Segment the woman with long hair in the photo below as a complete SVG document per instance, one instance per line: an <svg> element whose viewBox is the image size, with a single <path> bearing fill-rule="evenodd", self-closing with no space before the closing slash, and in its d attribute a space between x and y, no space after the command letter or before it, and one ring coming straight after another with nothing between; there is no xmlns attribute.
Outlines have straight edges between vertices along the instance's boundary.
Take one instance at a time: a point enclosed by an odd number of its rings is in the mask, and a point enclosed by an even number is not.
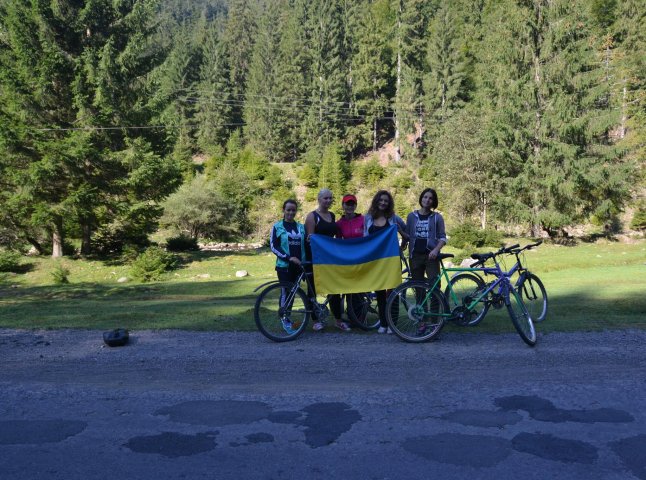
<svg viewBox="0 0 646 480"><path fill-rule="evenodd" d="M389 227L391 225L396 225L399 233L403 240L402 247L404 248L408 240L408 236L405 230L406 226L402 219L394 213L394 200L391 194L385 190L380 190L375 195L372 200L370 208L365 217L364 226L364 235L372 234ZM377 300L380 322L378 333L392 333L387 324L386 315L386 302L391 290L381 290L375 292Z"/></svg>

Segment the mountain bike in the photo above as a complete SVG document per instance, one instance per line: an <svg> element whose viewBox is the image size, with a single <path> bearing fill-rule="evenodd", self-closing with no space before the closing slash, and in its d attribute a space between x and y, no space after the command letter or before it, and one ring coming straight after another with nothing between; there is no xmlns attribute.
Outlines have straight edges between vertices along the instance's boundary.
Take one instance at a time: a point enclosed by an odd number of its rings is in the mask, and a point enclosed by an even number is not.
<svg viewBox="0 0 646 480"><path fill-rule="evenodd" d="M489 259L493 259L495 267L444 267L443 259L455 257L451 254L442 254L438 256L441 266L441 274L431 283L421 280L409 280L393 290L386 305L387 321L393 332L403 340L410 342L421 342L431 340L439 334L446 321L452 320L460 324L468 324L474 318L486 315L489 304L488 299L495 298L505 305L515 328L525 343L533 347L536 342L536 332L530 315L521 296L517 291L511 281L511 277L518 270L503 271L496 257L502 253L510 253L517 245L489 254L475 254L471 257L484 262ZM457 281L452 283L447 276L450 271L463 272L469 279L468 295L457 290ZM487 284L477 275L471 275L472 272L496 276L495 280ZM445 293L439 287L443 278L448 281Z"/></svg>
<svg viewBox="0 0 646 480"><path fill-rule="evenodd" d="M460 271L449 280L456 297L450 297L447 290L446 294L450 304L452 299L457 300L451 305L454 307L460 304L465 300L468 304L471 298L475 298L477 294L487 283L480 274L478 267L484 266L488 260L493 259L502 254L508 254L516 256L516 262L509 271L513 274L518 273L518 277L513 286L521 296L531 317L534 322L541 322L547 317L548 299L546 290L542 282L537 275L529 271L523 263L521 253L539 246L543 241L539 241L521 248L517 245L501 249L497 252L482 255L474 253L471 257L476 260L469 271ZM490 307L501 308L504 304L503 299L498 293L494 292L481 301L481 305L474 310L474 314L464 318L459 323L463 325L474 326L481 322ZM488 275L485 270L483 275Z"/></svg>
<svg viewBox="0 0 646 480"><path fill-rule="evenodd" d="M313 287L312 272L307 272L301 264L301 272L295 282L282 282L275 280L258 286L254 292L264 288L257 297L254 308L254 320L260 332L269 339L278 342L284 342L294 340L303 333L312 314L321 323L326 324L330 312L328 306L328 298L323 302L318 302L317 298L308 296L300 286L303 281L308 287L307 291L314 291Z"/></svg>
<svg viewBox="0 0 646 480"><path fill-rule="evenodd" d="M516 257L516 263L518 266L519 277L516 282L515 287L522 297L525 304L532 318L536 322L541 322L546 319L548 310L548 298L546 290L543 283L537 275L529 271L522 261L524 257L521 253L541 245L542 240L524 247L511 251Z"/></svg>

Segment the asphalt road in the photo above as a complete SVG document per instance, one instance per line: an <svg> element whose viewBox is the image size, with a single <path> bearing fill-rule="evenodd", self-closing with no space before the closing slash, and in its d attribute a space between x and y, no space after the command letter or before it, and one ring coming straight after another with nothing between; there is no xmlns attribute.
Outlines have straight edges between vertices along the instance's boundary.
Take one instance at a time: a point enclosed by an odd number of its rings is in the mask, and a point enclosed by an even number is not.
<svg viewBox="0 0 646 480"><path fill-rule="evenodd" d="M527 347L517 335L443 334L438 341L421 345L406 344L390 335L308 332L295 342L275 345L256 333L131 332L131 344L118 348L103 347L100 331L28 331L0 330L0 479L9 479L292 479L356 478L361 479L545 479L646 479L646 331L631 331L541 335L535 348Z"/></svg>

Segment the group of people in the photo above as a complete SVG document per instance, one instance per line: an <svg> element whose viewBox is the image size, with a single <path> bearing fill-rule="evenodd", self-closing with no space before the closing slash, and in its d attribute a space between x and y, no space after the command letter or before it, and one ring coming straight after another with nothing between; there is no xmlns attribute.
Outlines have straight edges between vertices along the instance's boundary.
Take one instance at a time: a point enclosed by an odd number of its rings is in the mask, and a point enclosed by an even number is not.
<svg viewBox="0 0 646 480"><path fill-rule="evenodd" d="M343 196L342 203L343 215L338 221L330 208L333 202L333 193L328 189L321 189L317 197L318 207L307 214L304 225L296 221L298 206L296 200L288 199L283 204L283 218L272 226L270 245L272 251L276 256L276 270L279 281L295 282L301 272L301 264L312 259L308 238L313 234L317 234L346 239L371 235L391 225L396 225L401 241L400 246L403 252L408 248L410 273L413 279L434 281L440 273L439 253L447 242L443 216L437 211L438 201L436 190L427 187L419 196L419 208L409 213L405 222L394 212L395 208L393 196L387 190L380 190L374 196L366 214L357 213L357 199L355 195L349 194ZM342 318L342 303L340 295L329 295L329 304L337 328L346 332L352 329ZM376 291L380 324L378 333L391 333L386 320L386 304L390 290ZM324 329L324 324L315 318L313 329L318 332ZM311 290L308 295L315 295Z"/></svg>

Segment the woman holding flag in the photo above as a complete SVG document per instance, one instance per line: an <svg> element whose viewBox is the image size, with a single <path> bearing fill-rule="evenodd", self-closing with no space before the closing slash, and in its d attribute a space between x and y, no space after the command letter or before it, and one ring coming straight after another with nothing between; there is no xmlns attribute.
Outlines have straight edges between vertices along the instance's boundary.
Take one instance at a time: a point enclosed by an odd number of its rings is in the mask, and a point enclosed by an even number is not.
<svg viewBox="0 0 646 480"><path fill-rule="evenodd" d="M329 210L333 202L333 193L328 189L321 189L317 197L318 207L307 215L305 222L305 228L308 241L311 234L317 234L334 237L338 234L338 227L335 221L334 213ZM328 296L329 300L330 309L335 319L336 327L343 331L351 331L350 326L341 320L341 296L337 294L333 294ZM324 329L324 324L316 318L313 328L314 331L320 331ZM312 259L309 243L306 243L307 256L308 260ZM310 296L315 295L315 292L307 292Z"/></svg>
<svg viewBox="0 0 646 480"><path fill-rule="evenodd" d="M402 245L403 249L408 241L408 235L406 232L406 225L401 218L394 213L394 200L391 194L385 190L380 190L373 197L369 211L365 216L364 225L364 235L370 235L387 228L391 225L396 225L399 233L403 240ZM386 303L390 290L380 290L375 292L377 300L380 322L378 333L393 333L387 326L386 313Z"/></svg>

